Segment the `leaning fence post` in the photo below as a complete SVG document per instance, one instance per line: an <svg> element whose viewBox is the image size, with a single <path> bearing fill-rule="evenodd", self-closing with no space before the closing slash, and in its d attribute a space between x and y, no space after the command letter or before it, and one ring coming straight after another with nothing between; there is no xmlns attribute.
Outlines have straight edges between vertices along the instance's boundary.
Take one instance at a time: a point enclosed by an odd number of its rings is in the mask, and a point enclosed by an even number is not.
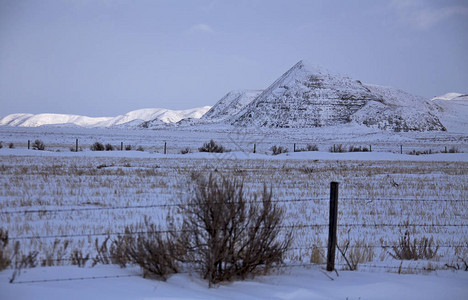
<svg viewBox="0 0 468 300"><path fill-rule="evenodd" d="M329 228L328 247L327 260L327 264L326 271L333 271L335 268L335 256L337 240L337 228L338 206L338 190L339 182L331 182L330 187L330 200L329 223Z"/></svg>

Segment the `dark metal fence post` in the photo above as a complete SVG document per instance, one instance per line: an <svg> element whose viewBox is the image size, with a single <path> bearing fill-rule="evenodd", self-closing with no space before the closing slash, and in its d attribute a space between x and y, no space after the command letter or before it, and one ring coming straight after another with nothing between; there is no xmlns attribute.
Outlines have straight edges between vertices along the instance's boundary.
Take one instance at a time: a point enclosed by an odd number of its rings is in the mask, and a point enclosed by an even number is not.
<svg viewBox="0 0 468 300"><path fill-rule="evenodd" d="M75 150L75 152L78 152L78 148L79 144L78 143L78 139L76 139Z"/></svg>
<svg viewBox="0 0 468 300"><path fill-rule="evenodd" d="M30 148L30 140L28 140L28 151Z"/></svg>
<svg viewBox="0 0 468 300"><path fill-rule="evenodd" d="M167 144L165 141L164 146L164 154L168 153L167 152Z"/></svg>
<svg viewBox="0 0 468 300"><path fill-rule="evenodd" d="M372 152L372 145L368 145L370 146L370 152Z"/></svg>
<svg viewBox="0 0 468 300"><path fill-rule="evenodd" d="M296 152L296 143L294 143L294 148L293 152Z"/></svg>
<svg viewBox="0 0 468 300"><path fill-rule="evenodd" d="M121 142L121 151L123 151L123 142Z"/></svg>
<svg viewBox="0 0 468 300"><path fill-rule="evenodd" d="M400 145L400 154L402 154L402 145Z"/></svg>
<svg viewBox="0 0 468 300"><path fill-rule="evenodd" d="M333 271L335 268L335 256L337 240L337 228L338 206L338 190L339 182L331 182L330 187L330 200L329 223L329 228L328 247L327 260L327 264L326 271Z"/></svg>
<svg viewBox="0 0 468 300"><path fill-rule="evenodd" d="M254 144L253 153L256 153L256 144Z"/></svg>

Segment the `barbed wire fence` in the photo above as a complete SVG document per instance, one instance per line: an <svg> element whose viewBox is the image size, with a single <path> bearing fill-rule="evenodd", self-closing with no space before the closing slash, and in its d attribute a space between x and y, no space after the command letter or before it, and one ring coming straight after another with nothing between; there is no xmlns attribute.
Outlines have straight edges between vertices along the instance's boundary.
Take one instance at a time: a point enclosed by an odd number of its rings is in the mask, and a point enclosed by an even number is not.
<svg viewBox="0 0 468 300"><path fill-rule="evenodd" d="M153 208L176 208L182 205L194 205L189 203L158 203L160 204L95 207L44 208L40 209L6 210L0 211L0 215L54 214L99 211L124 210L143 210ZM12 236L8 238L13 241L57 239L65 239L122 236L136 236L144 234L162 234L182 232L194 232L191 230L183 229L164 229L155 231L116 231L96 232L69 234ZM341 223L337 220L336 227L341 228L350 228L354 227L367 228L404 228L410 227L441 228L468 228L468 223L439 223L433 222L409 223L371 223L349 222ZM340 203L358 201L365 203L394 202L417 203L468 203L468 199L435 199L413 198L380 198L344 197L339 199ZM131 277L140 275L130 274L112 275L36 280L14 281L15 284L80 280L88 280ZM406 266L396 266L361 263L360 267L367 269L375 269L405 271L436 271L436 267ZM302 223L281 225L280 229L295 231L302 229L330 228L331 223ZM316 198L284 199L271 200L276 204L282 203L319 202L326 203L332 201L331 197L318 197ZM299 250L310 251L314 248L336 252L336 239L334 245L330 246L315 245L290 247L289 251L295 251ZM315 263L292 262L277 266L280 268L301 267L307 268L324 265ZM437 248L468 249L468 242L464 241L457 244L453 243L437 244ZM391 249L394 245L373 244L357 245L348 245L349 248L380 248L386 250ZM332 271L338 267L345 269L350 265L343 263L335 263L333 259ZM64 257L51 260L55 262L72 262L73 258ZM327 268L330 263L330 257L327 257ZM247 201L247 203L254 203L257 201Z"/></svg>

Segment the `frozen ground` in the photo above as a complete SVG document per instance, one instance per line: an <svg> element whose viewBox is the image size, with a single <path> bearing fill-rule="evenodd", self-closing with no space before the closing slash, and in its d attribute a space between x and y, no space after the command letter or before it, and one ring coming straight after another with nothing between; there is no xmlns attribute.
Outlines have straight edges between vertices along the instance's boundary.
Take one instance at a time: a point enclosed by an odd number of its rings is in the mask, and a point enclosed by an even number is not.
<svg viewBox="0 0 468 300"><path fill-rule="evenodd" d="M461 134L412 133L397 135L384 135L380 132L370 130L358 133L344 129L336 134L331 128L324 131L280 131L226 133L225 129L191 131L186 129L140 130L49 128L0 128L0 140L4 141L4 148L0 150L0 225L9 232L12 243L19 240L23 250L38 251L40 261L48 255L57 260L52 267L41 267L25 270L15 281L28 281L124 275L136 276L104 279L8 284L12 270L0 272L1 299L60 298L167 298L212 298L345 299L393 299L462 299L467 292L468 277L464 271L451 272L447 266L468 258L468 153L442 153L423 155L407 155L412 150L442 151L446 145L467 152L466 136ZM279 273L243 282L236 282L208 289L206 282L188 274L179 274L172 277L166 283L140 278L141 272L135 268L121 269L117 267L98 265L92 269L90 260L83 269L70 265L70 250L79 249L93 257L95 253L94 240L123 231L125 226L141 222L145 215L155 222L164 222L168 213L177 213L172 208L159 208L160 204L174 203L188 196L185 192L188 179L193 171L231 173L244 177L248 193L259 192L264 182L274 187L274 197L286 210L286 224L294 228L296 239L286 258L287 264L312 265L284 269ZM339 245L348 241L363 254L357 272L349 272L342 257L337 253L338 278L333 272L331 280L321 272L327 236L328 208L329 181L340 181ZM429 237L440 247L434 259L402 262L390 256L391 248L407 229L417 238ZM123 151L93 152L87 147L96 141L104 143L142 145L146 151ZM272 144L287 146L291 152L295 141L299 149L309 143L317 144L321 151L288 153L274 157L268 149ZM212 137L235 151L223 154L198 153L197 148ZM372 145L373 153L328 153L328 147L340 143L358 146ZM46 145L46 151L26 150L27 140L42 139ZM84 151L70 152L77 137ZM177 152L188 146L193 153L182 155ZM168 155L161 154L165 141L168 146ZM257 144L257 154L251 153L253 143ZM6 147L11 141L15 144L14 150ZM66 240L69 248L61 250ZM405 153L399 154L401 144Z"/></svg>
<svg viewBox="0 0 468 300"><path fill-rule="evenodd" d="M255 279L219 285L213 288L208 288L206 283L195 275L183 274L173 275L166 283L142 278L136 269L120 269L116 267L101 266L93 269L70 267L53 267L28 270L20 279L24 281L45 280L54 280L59 273L61 278L79 278L75 280L9 284L8 279L9 272L0 272L0 283L1 299L6 300L39 299L156 299L423 299L427 300L434 299L465 299L468 292L468 272L456 273L445 271L429 275L379 273L341 271L337 277L334 273L325 276L319 268L295 268L284 270L279 274L259 277ZM98 278L105 276L125 276L120 278ZM94 276L97 279L78 279Z"/></svg>

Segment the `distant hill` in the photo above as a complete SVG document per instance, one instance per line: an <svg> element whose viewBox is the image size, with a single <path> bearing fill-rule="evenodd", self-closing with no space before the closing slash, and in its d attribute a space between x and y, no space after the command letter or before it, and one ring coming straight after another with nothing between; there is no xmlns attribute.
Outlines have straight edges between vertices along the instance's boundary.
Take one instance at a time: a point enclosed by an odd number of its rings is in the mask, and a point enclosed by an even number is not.
<svg viewBox="0 0 468 300"><path fill-rule="evenodd" d="M52 125L91 127L134 127L146 121L153 120L157 120L164 124L177 122L185 118L199 118L211 108L209 105L203 107L185 110L172 110L160 108L156 108L142 109L129 112L125 114L114 117L99 117L97 118L77 115L61 114L12 114L0 119L0 125L9 126L34 127Z"/></svg>
<svg viewBox="0 0 468 300"><path fill-rule="evenodd" d="M449 132L468 133L468 94L452 93L448 93L443 95L432 98L432 102L437 105L438 109L438 116L441 121Z"/></svg>

